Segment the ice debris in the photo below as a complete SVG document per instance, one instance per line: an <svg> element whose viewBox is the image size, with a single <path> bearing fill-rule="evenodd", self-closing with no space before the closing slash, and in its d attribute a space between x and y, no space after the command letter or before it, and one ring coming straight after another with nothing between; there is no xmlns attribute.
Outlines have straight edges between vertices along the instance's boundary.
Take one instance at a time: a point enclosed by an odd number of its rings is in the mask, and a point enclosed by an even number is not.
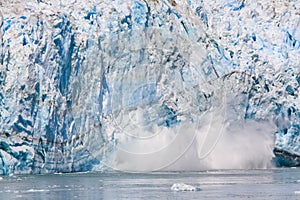
<svg viewBox="0 0 300 200"><path fill-rule="evenodd" d="M183 183L174 183L171 188L172 191L199 191L202 190L198 187L197 187Z"/></svg>

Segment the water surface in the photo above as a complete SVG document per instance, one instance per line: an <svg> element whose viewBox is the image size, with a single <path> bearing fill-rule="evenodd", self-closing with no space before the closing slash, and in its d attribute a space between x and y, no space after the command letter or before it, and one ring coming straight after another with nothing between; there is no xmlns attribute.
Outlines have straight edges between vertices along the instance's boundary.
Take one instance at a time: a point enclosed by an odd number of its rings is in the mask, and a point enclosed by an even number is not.
<svg viewBox="0 0 300 200"><path fill-rule="evenodd" d="M197 172L167 172L143 174L137 174L113 172L105 173L88 173L41 175L16 175L8 177L4 177L0 182L0 199L131 199L223 199L296 199L300 199L300 168L260 170L233 170L219 171ZM184 183L201 188L201 191L192 192L176 192L171 190L171 186L175 183Z"/></svg>

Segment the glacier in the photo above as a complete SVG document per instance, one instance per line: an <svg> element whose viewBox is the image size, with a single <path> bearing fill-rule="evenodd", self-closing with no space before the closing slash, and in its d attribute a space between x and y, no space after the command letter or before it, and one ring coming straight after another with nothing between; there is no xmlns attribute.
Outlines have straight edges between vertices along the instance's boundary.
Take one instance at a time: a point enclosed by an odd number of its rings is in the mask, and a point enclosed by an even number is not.
<svg viewBox="0 0 300 200"><path fill-rule="evenodd" d="M300 2L289 0L278 1L212 0L120 0L107 1L90 0L83 2L72 0L43 0L11 1L3 0L0 4L0 174L74 172L113 169L127 171L192 170L226 168L261 168L271 166L270 162L278 166L300 166L300 100L299 96L300 74Z"/></svg>

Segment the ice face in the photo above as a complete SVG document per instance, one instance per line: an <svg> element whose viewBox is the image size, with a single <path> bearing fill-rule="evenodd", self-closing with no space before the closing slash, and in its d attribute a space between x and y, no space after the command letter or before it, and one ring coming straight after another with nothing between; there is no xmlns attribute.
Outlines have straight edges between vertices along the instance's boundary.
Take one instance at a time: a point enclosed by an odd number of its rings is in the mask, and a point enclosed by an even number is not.
<svg viewBox="0 0 300 200"><path fill-rule="evenodd" d="M228 168L264 167L268 165L265 160L272 160L272 148L288 152L292 155L300 155L299 138L300 114L299 110L300 60L300 21L297 13L300 6L299 2L286 2L258 1L254 2L221 0L157 1L140 0L98 1L93 0L82 3L74 1L37 1L29 0L25 3L19 2L12 3L6 2L0 3L0 63L0 161L1 173L41 173L87 171L108 168L149 171L167 168L179 170L189 169L190 157L197 160L192 166L198 168L221 168L226 165L218 159L223 148L228 152L227 157L233 156L237 162L225 162ZM246 146L247 158L243 159L238 153ZM258 160L253 156L260 153L252 149L258 149L264 156ZM233 147L230 138L237 144L247 144ZM141 161L150 164L138 166ZM256 145L254 141L263 141ZM236 136L240 133L246 137ZM129 163L130 158L134 166Z"/></svg>

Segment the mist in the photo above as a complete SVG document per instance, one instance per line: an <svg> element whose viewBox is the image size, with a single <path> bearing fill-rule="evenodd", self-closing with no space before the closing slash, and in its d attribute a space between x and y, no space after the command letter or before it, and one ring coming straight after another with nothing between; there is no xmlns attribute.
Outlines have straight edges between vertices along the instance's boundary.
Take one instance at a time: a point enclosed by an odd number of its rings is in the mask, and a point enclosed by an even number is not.
<svg viewBox="0 0 300 200"><path fill-rule="evenodd" d="M263 169L272 167L273 149L274 142L273 139L274 127L270 122L262 121L261 122L250 120L226 121L225 117L209 111L199 118L197 123L186 122L179 124L172 128L164 127L154 127L152 131L140 129L135 130L135 135L151 135L148 137L136 137L125 140L119 144L115 151L108 160L109 160L108 166L116 170L132 172L171 171L195 171L225 169Z"/></svg>

